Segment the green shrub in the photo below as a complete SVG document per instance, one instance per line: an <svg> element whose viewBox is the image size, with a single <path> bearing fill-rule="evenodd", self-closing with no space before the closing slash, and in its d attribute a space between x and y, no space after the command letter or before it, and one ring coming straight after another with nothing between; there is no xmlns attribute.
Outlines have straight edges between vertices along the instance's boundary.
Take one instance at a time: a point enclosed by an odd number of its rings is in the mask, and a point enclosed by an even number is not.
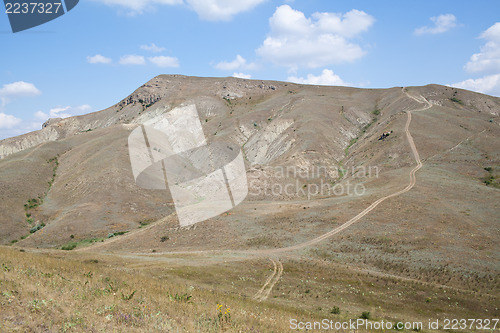
<svg viewBox="0 0 500 333"><path fill-rule="evenodd" d="M45 227L45 224L43 223L41 224L39 224L30 229L30 233L32 234L40 230L44 227Z"/></svg>
<svg viewBox="0 0 500 333"><path fill-rule="evenodd" d="M487 177L483 178L483 182L487 185L491 185L493 183L494 179L494 177L492 176Z"/></svg>
<svg viewBox="0 0 500 333"><path fill-rule="evenodd" d="M331 310L330 312L333 314L340 314L340 308L338 306L334 306Z"/></svg>
<svg viewBox="0 0 500 333"><path fill-rule="evenodd" d="M370 312L366 311L364 313L363 311L360 317L362 319L364 319L369 320L370 318Z"/></svg>
<svg viewBox="0 0 500 333"><path fill-rule="evenodd" d="M155 221L152 219L146 219L148 220L140 221L139 224L140 224L139 228L145 227L146 226Z"/></svg>
<svg viewBox="0 0 500 333"><path fill-rule="evenodd" d="M69 243L61 247L62 251L63 250L69 251L72 250L76 248L78 244L76 242L73 242Z"/></svg>
<svg viewBox="0 0 500 333"><path fill-rule="evenodd" d="M187 293L183 294L180 294L176 293L175 295L173 294L168 293L168 295L171 301L184 302L188 303L192 303L191 298L192 300L192 295L188 295Z"/></svg>
<svg viewBox="0 0 500 333"><path fill-rule="evenodd" d="M122 297L122 299L127 301L132 299L134 295L136 292L137 291L133 291L132 293L128 295L121 293Z"/></svg>

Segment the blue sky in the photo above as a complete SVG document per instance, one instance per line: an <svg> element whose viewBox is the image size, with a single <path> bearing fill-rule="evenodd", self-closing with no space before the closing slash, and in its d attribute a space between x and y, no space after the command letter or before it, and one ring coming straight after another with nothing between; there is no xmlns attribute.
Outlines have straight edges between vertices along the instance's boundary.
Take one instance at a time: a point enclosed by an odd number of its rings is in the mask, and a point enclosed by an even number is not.
<svg viewBox="0 0 500 333"><path fill-rule="evenodd" d="M0 13L1 66L0 71L0 139L36 130L49 117L76 115L101 110L118 102L144 83L159 74L180 74L198 76L235 76L305 83L381 88L406 85L449 84L500 97L500 2L496 0L470 1L410 1L251 0L82 0L72 11L39 27L12 34L6 13Z"/></svg>

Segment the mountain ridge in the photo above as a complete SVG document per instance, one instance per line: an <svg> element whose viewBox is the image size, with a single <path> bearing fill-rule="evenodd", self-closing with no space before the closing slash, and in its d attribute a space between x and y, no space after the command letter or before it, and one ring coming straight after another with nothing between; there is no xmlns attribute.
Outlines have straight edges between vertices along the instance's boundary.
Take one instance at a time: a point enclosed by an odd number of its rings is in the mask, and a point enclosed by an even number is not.
<svg viewBox="0 0 500 333"><path fill-rule="evenodd" d="M320 89L328 87L334 90L344 91L348 94L355 90L368 91L387 92L398 88L385 88L369 89L363 88L305 85L278 81L242 79L230 77L222 78L205 78L184 76L176 75L159 75L144 84L123 100L106 109L88 114L61 119L59 118L47 120L40 130L13 137L0 140L0 159L20 151L29 149L43 143L59 140L64 138L100 128L105 128L113 125L137 123L137 117L162 99L170 99L172 104L177 103L170 92L171 90L184 93L188 92L187 97L193 97L186 88L186 82L191 83L195 80L199 84L209 85L209 94L225 100L234 100L245 96L260 95L274 92L288 88L298 89L306 87ZM444 86L430 84L419 88L425 90L432 87L440 90L449 89L457 92L475 94L481 98L499 99L495 97ZM492 104L486 102L486 108L480 104L473 105L486 111L490 110L499 102ZM498 111L491 115L498 116Z"/></svg>

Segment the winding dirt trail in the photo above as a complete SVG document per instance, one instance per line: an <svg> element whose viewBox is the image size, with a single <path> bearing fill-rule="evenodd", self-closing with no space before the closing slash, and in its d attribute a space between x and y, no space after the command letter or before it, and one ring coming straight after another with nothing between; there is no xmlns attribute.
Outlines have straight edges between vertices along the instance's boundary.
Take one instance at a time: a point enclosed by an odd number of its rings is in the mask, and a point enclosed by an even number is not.
<svg viewBox="0 0 500 333"><path fill-rule="evenodd" d="M405 90L407 88L403 88L403 92L410 98L420 103L426 103L427 105L421 109L410 111L406 111L408 115L407 121L405 127L405 132L415 159L417 165L410 172L410 182L404 189L389 195L380 198L374 202L368 207L342 225L324 234L313 239L293 246L268 250L257 250L251 251L251 253L258 254L266 254L270 255L275 254L302 249L318 243L333 236L334 235L346 229L374 210L380 204L388 199L401 195L410 191L416 185L416 173L423 165L409 128L412 120L412 112L424 111L432 107L432 104L422 97L415 97L408 94Z"/></svg>
<svg viewBox="0 0 500 333"><path fill-rule="evenodd" d="M424 103L427 105L420 109L410 111L406 111L408 115L407 121L405 127L405 132L417 165L410 171L410 182L404 189L384 197L380 198L374 202L368 207L345 223L338 227L320 236L306 242L292 246L277 249L252 251L253 254L270 255L302 249L318 243L335 235L348 228L352 225L357 222L372 211L383 202L391 198L401 195L410 191L416 184L416 173L423 165L409 128L412 120L412 112L417 112L427 110L431 108L433 105L422 96L416 97L411 95L406 91L406 87L402 87L402 92L412 99L419 103ZM273 278L276 273L276 265L272 259L275 269L272 275L268 279L260 291L255 295L263 297L253 297L261 302L266 299L269 295L277 281L270 285L265 295L262 292ZM278 261L282 272L282 264Z"/></svg>
<svg viewBox="0 0 500 333"><path fill-rule="evenodd" d="M268 278L263 286L253 297L253 299L259 301L259 302L264 300L267 299L271 292L275 284L278 282L282 275L283 271L283 267L282 263L278 260L276 261L271 258L270 259L274 267L274 271L273 272Z"/></svg>
<svg viewBox="0 0 500 333"><path fill-rule="evenodd" d="M410 147L415 159L416 165L410 172L409 177L409 184L403 189L392 194L380 198L355 216L343 224L311 240L295 245L287 247L273 249L237 251L232 250L224 251L217 250L199 251L188 251L170 252L167 254L196 254L223 253L235 255L242 255L242 258L248 258L248 256L271 257L269 258L273 265L273 272L267 279L262 287L252 298L258 301L262 301L268 298L272 290L283 274L283 266L277 257L277 255L306 248L328 239L353 225L371 212L384 201L408 192L416 185L416 172L421 169L423 165L417 149L410 131L410 127L412 119L412 113L428 110L433 106L429 101L422 96L413 96L408 93L406 87L402 87L402 92L409 98L421 104L427 104L423 108L414 110L406 110L407 116L405 131ZM88 250L93 251L95 247L83 249L79 251L84 251ZM163 253L157 253L158 256Z"/></svg>

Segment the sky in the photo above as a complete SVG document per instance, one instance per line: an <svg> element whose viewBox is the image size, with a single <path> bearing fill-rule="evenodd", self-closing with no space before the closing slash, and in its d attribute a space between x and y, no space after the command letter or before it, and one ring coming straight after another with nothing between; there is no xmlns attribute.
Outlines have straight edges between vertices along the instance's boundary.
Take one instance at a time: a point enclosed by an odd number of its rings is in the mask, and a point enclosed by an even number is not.
<svg viewBox="0 0 500 333"><path fill-rule="evenodd" d="M432 83L454 86L500 97L500 0L467 1L431 0L409 1L365 0L82 0L76 7L64 15L43 25L13 34L3 7L0 13L0 139L38 130L48 118L73 116L101 110L117 103L147 81L160 74L178 74L207 77L223 77L234 76L254 79L287 81L310 84L342 85L366 88L425 85Z"/></svg>

